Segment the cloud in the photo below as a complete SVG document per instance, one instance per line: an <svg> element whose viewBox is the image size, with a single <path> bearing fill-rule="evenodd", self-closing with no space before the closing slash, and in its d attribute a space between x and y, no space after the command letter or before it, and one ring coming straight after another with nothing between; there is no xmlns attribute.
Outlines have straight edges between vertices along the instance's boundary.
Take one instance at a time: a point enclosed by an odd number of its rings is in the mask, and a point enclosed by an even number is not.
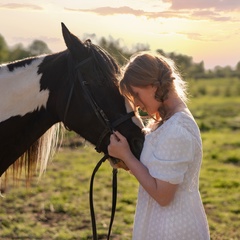
<svg viewBox="0 0 240 240"><path fill-rule="evenodd" d="M6 4L2 4L0 5L0 9L24 9L39 10L43 10L43 8L37 5L33 4L23 4L13 3L10 3Z"/></svg>
<svg viewBox="0 0 240 240"><path fill-rule="evenodd" d="M193 32L177 32L176 34L182 35L187 37L187 38L191 40L204 41L216 41L216 39L202 34Z"/></svg>
<svg viewBox="0 0 240 240"><path fill-rule="evenodd" d="M218 13L212 10L197 10L199 9L193 10L185 9L177 10L155 11L155 12L140 10L138 10L125 6L121 7L103 7L92 9L81 9L65 8L65 10L70 11L85 12L89 12L105 16L120 14L130 14L138 17L140 16L144 16L150 19L163 18L182 18L200 20L226 21L232 20L231 19L231 18L227 16L222 16L221 13ZM165 2L171 0L164 0ZM177 0L172 0L175 1Z"/></svg>
<svg viewBox="0 0 240 240"><path fill-rule="evenodd" d="M230 21L232 18L228 16L223 16L216 12L207 10L203 11L205 10L200 11L202 10L196 10L191 13L191 17L197 19L210 19L214 21Z"/></svg>
<svg viewBox="0 0 240 240"><path fill-rule="evenodd" d="M226 31L222 30L218 30L212 29L212 33L210 34L202 34L195 32L188 32L182 31L176 32L176 34L184 36L189 39L191 40L207 42L221 42L234 37L234 38L239 35L239 29L237 30L231 31L226 33Z"/></svg>
<svg viewBox="0 0 240 240"><path fill-rule="evenodd" d="M204 35L199 33L193 32L186 32L182 31L180 32L161 32L158 34L162 36L164 35L168 36L175 37L175 35L179 35L184 37L188 39L200 41L213 41L214 39L210 38L212 37L206 36Z"/></svg>
<svg viewBox="0 0 240 240"><path fill-rule="evenodd" d="M171 8L172 9L176 10L187 9L213 9L223 11L240 10L240 1L238 0L190 0L186 1L180 0L164 0L164 2L172 3Z"/></svg>
<svg viewBox="0 0 240 240"><path fill-rule="evenodd" d="M126 6L122 7L115 8L111 7L103 7L92 9L79 9L65 8L65 10L70 11L86 12L90 12L105 16L111 15L122 14L130 14L138 17L140 16L144 16L148 18L153 18L153 19L161 17L164 18L183 17L182 14L182 13L175 11L167 11L153 12L149 12L141 10L137 10Z"/></svg>
<svg viewBox="0 0 240 240"><path fill-rule="evenodd" d="M145 15L145 12L142 10L136 10L126 6L124 6L122 7L115 8L111 7L103 7L92 9L77 9L65 8L66 10L71 11L89 12L93 12L98 14L101 15L107 15L124 14L131 14L136 16L140 16Z"/></svg>

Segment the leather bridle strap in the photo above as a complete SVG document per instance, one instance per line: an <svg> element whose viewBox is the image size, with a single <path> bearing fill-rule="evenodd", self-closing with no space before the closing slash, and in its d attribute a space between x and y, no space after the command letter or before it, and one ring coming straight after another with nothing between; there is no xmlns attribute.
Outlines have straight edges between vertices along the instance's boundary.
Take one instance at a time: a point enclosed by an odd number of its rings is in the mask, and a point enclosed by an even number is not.
<svg viewBox="0 0 240 240"><path fill-rule="evenodd" d="M94 111L96 115L101 122L105 128L98 141L96 145L96 150L101 153L101 143L108 133L112 133L115 128L135 115L133 111L124 115L111 124L109 120L104 112L98 105L95 101L88 87L88 82L84 81L83 77L79 68L83 65L90 61L93 58L89 57L76 65L75 68L77 71L77 77L84 92L86 98L89 103ZM105 160L109 158L109 157L106 153L101 160L97 164L93 171L90 183L89 200L91 216L93 236L93 240L98 240L95 215L94 209L93 198L93 184L95 175L101 165ZM116 207L117 197L117 174L118 170L113 168L112 175L112 210L107 239L110 239L111 230L114 219ZM64 114L64 122L66 122L67 115L70 104L73 92L74 84L74 80L71 87Z"/></svg>
<svg viewBox="0 0 240 240"><path fill-rule="evenodd" d="M98 236L97 232L95 214L93 200L93 190L94 178L96 173L102 164L109 157L108 155L104 155L102 159L100 159L100 160L95 167L92 174L90 184L89 198L91 217L92 224L93 240L98 240ZM117 169L113 169L112 174L112 205L111 218L110 220L107 238L107 240L111 239L110 238L112 225L114 220L115 212L116 208L117 196L117 174L118 170Z"/></svg>
<svg viewBox="0 0 240 240"><path fill-rule="evenodd" d="M101 144L103 140L106 136L108 133L112 133L115 128L124 122L131 118L135 116L135 114L132 110L132 112L130 112L124 115L120 118L115 121L111 124L111 128L109 129L107 126L100 136L96 144L96 147L95 148L97 152L101 152L100 148L101 146Z"/></svg>
<svg viewBox="0 0 240 240"><path fill-rule="evenodd" d="M83 79L82 75L80 71L78 71L78 79L86 97L88 102L91 106L98 119L99 119L103 126L105 126L105 130L103 132L107 131L108 132L112 132L113 129L112 128L109 120L104 112L98 105L95 101L90 92L87 85L89 84L85 81ZM96 152L101 152L100 148L100 144L97 143L95 149L98 151ZM101 135L100 137L100 138L102 142ZM98 141L99 143L99 140Z"/></svg>
<svg viewBox="0 0 240 240"><path fill-rule="evenodd" d="M121 117L121 118L118 119L112 123L112 127L115 128L121 124L122 123L135 116L135 114L132 110L131 112L129 112Z"/></svg>
<svg viewBox="0 0 240 240"><path fill-rule="evenodd" d="M77 72L77 76L81 86L88 101L98 118L102 123L106 127L110 129L111 129L110 123L107 117L104 112L98 105L95 101L87 86L88 84L88 82L84 81L82 74L79 68L80 66L84 65L84 64L92 59L90 56L89 58L88 58L81 62L76 66Z"/></svg>
<svg viewBox="0 0 240 240"><path fill-rule="evenodd" d="M89 104L90 104L95 113L98 118L102 123L105 128L98 140L95 148L97 152L101 152L101 144L104 138L108 133L112 133L115 127L116 127L127 120L135 115L133 111L128 113L125 115L124 115L111 124L108 118L104 112L98 105L95 101L87 86L88 84L83 78L81 73L78 69L78 79L81 85Z"/></svg>

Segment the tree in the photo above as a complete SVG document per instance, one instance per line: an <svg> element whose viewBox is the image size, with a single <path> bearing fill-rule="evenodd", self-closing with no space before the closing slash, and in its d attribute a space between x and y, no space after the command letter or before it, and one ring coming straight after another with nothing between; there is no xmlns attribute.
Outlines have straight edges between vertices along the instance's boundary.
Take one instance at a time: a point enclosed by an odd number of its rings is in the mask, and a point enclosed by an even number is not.
<svg viewBox="0 0 240 240"><path fill-rule="evenodd" d="M119 40L115 40L111 38L112 39L108 40L104 37L103 37L98 41L100 46L113 55L115 59L116 59L119 64L123 64L125 59L125 57L122 53L122 50L120 46L120 42Z"/></svg>
<svg viewBox="0 0 240 240"><path fill-rule="evenodd" d="M203 78L205 77L205 75L204 62L202 61L199 63L193 63L191 67L188 70L188 72L189 76L196 79Z"/></svg>
<svg viewBox="0 0 240 240"><path fill-rule="evenodd" d="M235 71L236 75L240 80L240 61L239 61L236 66L236 70Z"/></svg>
<svg viewBox="0 0 240 240"><path fill-rule="evenodd" d="M204 71L205 73L204 66L204 62L196 63L193 62L193 58L189 56L181 54L178 54L174 52L166 53L162 50L158 49L157 52L164 56L169 58L173 60L175 63L179 71L183 76L183 77L198 78L201 76L204 76Z"/></svg>
<svg viewBox="0 0 240 240"><path fill-rule="evenodd" d="M50 54L51 52L51 51L48 47L46 43L40 40L36 40L28 47L28 51L29 51L31 56L34 56L42 54Z"/></svg>
<svg viewBox="0 0 240 240"><path fill-rule="evenodd" d="M8 47L4 38L2 38L4 37L0 35L0 63L2 63L6 61L8 61L9 54Z"/></svg>
<svg viewBox="0 0 240 240"><path fill-rule="evenodd" d="M224 76L223 70L221 66L215 66L214 71L216 77L219 78L223 78Z"/></svg>
<svg viewBox="0 0 240 240"><path fill-rule="evenodd" d="M26 58L30 56L30 52L25 49L24 48L22 44L18 44L16 45L10 50L9 51L9 61L12 61L21 59Z"/></svg>
<svg viewBox="0 0 240 240"><path fill-rule="evenodd" d="M98 42L98 44L106 50L112 55L114 56L114 57L120 65L125 65L131 55L136 52L142 51L149 50L149 46L145 44L137 43L135 45L134 44L130 50L128 48L124 47L122 47L120 43L121 41L121 39L114 40L111 36L108 41L105 37L102 37Z"/></svg>

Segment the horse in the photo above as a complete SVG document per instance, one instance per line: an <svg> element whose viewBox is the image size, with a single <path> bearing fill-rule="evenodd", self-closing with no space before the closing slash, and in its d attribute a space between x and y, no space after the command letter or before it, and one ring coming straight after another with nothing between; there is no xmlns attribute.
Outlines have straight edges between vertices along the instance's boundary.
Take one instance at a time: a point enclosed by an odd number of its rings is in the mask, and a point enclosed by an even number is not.
<svg viewBox="0 0 240 240"><path fill-rule="evenodd" d="M54 154L59 142L62 129L72 130L95 146L97 151L106 154L110 135L115 128L126 137L135 156L139 158L142 149L144 138L142 131L143 125L136 110L131 105L119 92L118 83L118 78L120 71L120 67L111 55L104 49L88 40L83 42L68 30L64 23L61 23L63 36L67 49L61 52L31 57L0 65L0 177L6 176L7 170L12 169L13 175L18 176L24 169L26 179L30 178L37 168L40 175L45 172L49 160ZM108 157L114 167L127 169L119 160Z"/></svg>

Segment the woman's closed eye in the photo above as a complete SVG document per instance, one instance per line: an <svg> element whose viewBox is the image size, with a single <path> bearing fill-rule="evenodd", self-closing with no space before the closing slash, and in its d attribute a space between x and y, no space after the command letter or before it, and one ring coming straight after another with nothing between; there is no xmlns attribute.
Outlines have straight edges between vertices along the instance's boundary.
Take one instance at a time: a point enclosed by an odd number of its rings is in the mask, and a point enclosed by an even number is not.
<svg viewBox="0 0 240 240"><path fill-rule="evenodd" d="M141 99L139 97L139 93L134 93L133 97L135 101L136 100L137 100Z"/></svg>

